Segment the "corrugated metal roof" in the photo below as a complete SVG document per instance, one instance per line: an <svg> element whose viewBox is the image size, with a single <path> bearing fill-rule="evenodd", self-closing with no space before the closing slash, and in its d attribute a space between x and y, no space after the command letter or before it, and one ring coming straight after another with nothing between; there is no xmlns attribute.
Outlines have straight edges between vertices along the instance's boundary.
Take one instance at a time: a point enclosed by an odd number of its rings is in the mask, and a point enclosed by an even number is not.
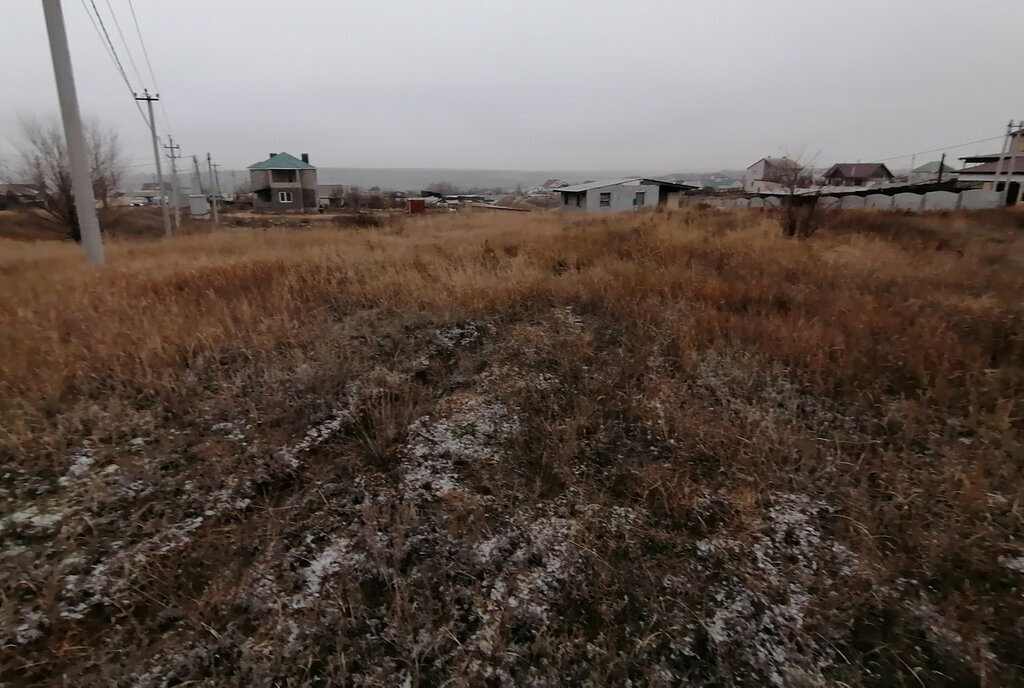
<svg viewBox="0 0 1024 688"><path fill-rule="evenodd" d="M699 189L698 185L652 178L636 177L623 178L606 180L592 181L570 186L554 189L554 191L562 193L580 193L599 188L627 184L641 184L648 185L667 186L683 190L688 190Z"/></svg>
<svg viewBox="0 0 1024 688"><path fill-rule="evenodd" d="M940 168L940 163L942 166L942 170L944 173L955 172L955 168L945 164L941 164L940 161L931 161L933 162L926 163L917 167L912 170L913 173L926 173L924 174L938 173Z"/></svg>
<svg viewBox="0 0 1024 688"><path fill-rule="evenodd" d="M1024 154L1018 154L1012 157L1012 166L1010 163L1011 157L1004 157L1000 171L1003 173L1008 173L1012 169L1014 173L1024 172ZM969 167L959 171L960 175L975 174L993 175L1000 166L997 162L990 162L973 167Z"/></svg>
<svg viewBox="0 0 1024 688"><path fill-rule="evenodd" d="M285 152L281 152L264 161L259 162L249 166L248 169L316 169L314 166L295 157Z"/></svg>
<svg viewBox="0 0 1024 688"><path fill-rule="evenodd" d="M868 178L889 177L893 176L886 166L881 163L839 163L832 166L824 175L826 178L836 176L840 176L852 178Z"/></svg>
<svg viewBox="0 0 1024 688"><path fill-rule="evenodd" d="M588 191L594 189L617 185L632 181L637 181L639 178L621 178L608 180L590 181L579 184L562 187L554 190L557 192L564 193L579 193Z"/></svg>
<svg viewBox="0 0 1024 688"><path fill-rule="evenodd" d="M787 157L765 157L748 166L747 170L751 169L759 163L763 161L770 165L780 169L802 169L803 167L800 163Z"/></svg>

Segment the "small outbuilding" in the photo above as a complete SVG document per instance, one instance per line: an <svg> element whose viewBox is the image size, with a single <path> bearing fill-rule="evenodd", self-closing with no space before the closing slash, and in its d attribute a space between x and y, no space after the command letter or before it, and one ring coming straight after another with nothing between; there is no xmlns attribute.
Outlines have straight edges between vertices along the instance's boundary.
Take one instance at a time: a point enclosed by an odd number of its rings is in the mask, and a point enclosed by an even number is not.
<svg viewBox="0 0 1024 688"><path fill-rule="evenodd" d="M605 211L620 211L637 210L644 207L664 206L678 208L680 198L683 192L699 189L698 185L648 178L629 178L590 182L553 189L562 196L562 210L570 212Z"/></svg>

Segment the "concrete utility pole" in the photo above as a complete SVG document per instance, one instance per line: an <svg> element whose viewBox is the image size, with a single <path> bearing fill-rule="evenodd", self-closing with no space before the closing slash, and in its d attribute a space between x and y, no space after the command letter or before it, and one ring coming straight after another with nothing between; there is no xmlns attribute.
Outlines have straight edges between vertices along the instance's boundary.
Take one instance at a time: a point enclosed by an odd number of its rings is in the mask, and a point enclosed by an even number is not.
<svg viewBox="0 0 1024 688"><path fill-rule="evenodd" d="M1019 128L1024 127L1024 120L1016 124L1011 120L1008 126L1008 138L1005 146L1007 155L1006 181L1005 181L1001 198L1002 203L1006 204L1009 193L1009 189L1016 167L1016 155L1014 149ZM1001 175L1002 159L1000 157L999 169L997 170L993 187L998 193L999 176Z"/></svg>
<svg viewBox="0 0 1024 688"><path fill-rule="evenodd" d="M134 100L147 102L154 155L160 195L163 200L162 209L163 222L165 230L165 236L172 237L172 232L168 206L165 195L166 191L163 180L160 154L152 102L160 100L158 95L149 95L148 90L144 90L144 95L140 97L136 95Z"/></svg>
<svg viewBox="0 0 1024 688"><path fill-rule="evenodd" d="M86 147L83 133L64 21L60 0L42 0L43 7L69 158L73 196L81 237L81 242L88 261L95 265L102 265L104 261L102 241L96 208Z"/></svg>
<svg viewBox="0 0 1024 688"><path fill-rule="evenodd" d="M212 199L213 218L215 224L219 224L218 209L218 201L215 191L212 195L211 193ZM207 155L207 160L209 172L209 179L212 186L214 178L212 159L209 152Z"/></svg>
<svg viewBox="0 0 1024 688"><path fill-rule="evenodd" d="M1009 150L1007 144L1010 139L1010 134L1013 129L1013 121L1011 120L1007 125L1007 131L1002 143L994 174L992 190L998 192L999 177L1001 176L1003 165L1003 155Z"/></svg>
<svg viewBox="0 0 1024 688"><path fill-rule="evenodd" d="M220 164L213 164L214 178L214 184L215 192L218 198L223 196L219 182L219 170Z"/></svg>
<svg viewBox="0 0 1024 688"><path fill-rule="evenodd" d="M177 175L176 160L182 156L178 152L180 145L173 144L173 136L169 136L169 145L164 145L164 148L171 150L168 155L171 161L172 179L171 178L174 213L174 226L176 230L180 228L179 180Z"/></svg>

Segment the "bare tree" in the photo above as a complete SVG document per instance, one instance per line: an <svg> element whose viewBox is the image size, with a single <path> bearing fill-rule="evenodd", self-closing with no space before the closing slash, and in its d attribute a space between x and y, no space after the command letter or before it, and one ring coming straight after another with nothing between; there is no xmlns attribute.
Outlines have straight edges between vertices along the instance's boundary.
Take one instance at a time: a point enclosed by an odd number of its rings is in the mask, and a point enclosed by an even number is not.
<svg viewBox="0 0 1024 688"><path fill-rule="evenodd" d="M816 230L819 223L817 215L820 187L814 188L813 164L798 158L794 160L788 156L784 159L792 163L781 168L778 174L778 182L785 192L781 199L781 220L783 235L787 237L805 238L811 236Z"/></svg>
<svg viewBox="0 0 1024 688"><path fill-rule="evenodd" d="M344 201L345 206L349 208L358 209L365 205L365 195L359 186L349 186L345 194Z"/></svg>
<svg viewBox="0 0 1024 688"><path fill-rule="evenodd" d="M428 185L425 190L430 191L445 196L457 194L459 193L459 189L453 184L449 182L435 182Z"/></svg>
<svg viewBox="0 0 1024 688"><path fill-rule="evenodd" d="M340 207L344 204L345 194L344 187L341 185L336 185L331 188L329 198L331 207Z"/></svg>
<svg viewBox="0 0 1024 688"><path fill-rule="evenodd" d="M62 126L56 118L43 119L25 117L20 120L21 143L13 169L13 177L36 188L42 209L55 222L66 229L73 240L80 241L81 236L75 209L67 147ZM87 153L90 166L94 198L105 207L120 183L125 167L117 134L113 130L102 128L97 121L88 121L84 126Z"/></svg>

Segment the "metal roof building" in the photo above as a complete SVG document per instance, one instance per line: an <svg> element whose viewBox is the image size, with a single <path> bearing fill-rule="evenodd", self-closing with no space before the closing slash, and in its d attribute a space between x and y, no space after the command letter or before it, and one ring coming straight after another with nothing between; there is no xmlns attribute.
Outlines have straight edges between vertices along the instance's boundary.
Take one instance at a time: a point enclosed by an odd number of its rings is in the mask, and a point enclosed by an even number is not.
<svg viewBox="0 0 1024 688"><path fill-rule="evenodd" d="M553 190L563 196L562 209L566 211L619 211L634 210L644 207L663 206L678 207L681 192L699 189L698 185L643 177L630 177L626 178L590 181Z"/></svg>

